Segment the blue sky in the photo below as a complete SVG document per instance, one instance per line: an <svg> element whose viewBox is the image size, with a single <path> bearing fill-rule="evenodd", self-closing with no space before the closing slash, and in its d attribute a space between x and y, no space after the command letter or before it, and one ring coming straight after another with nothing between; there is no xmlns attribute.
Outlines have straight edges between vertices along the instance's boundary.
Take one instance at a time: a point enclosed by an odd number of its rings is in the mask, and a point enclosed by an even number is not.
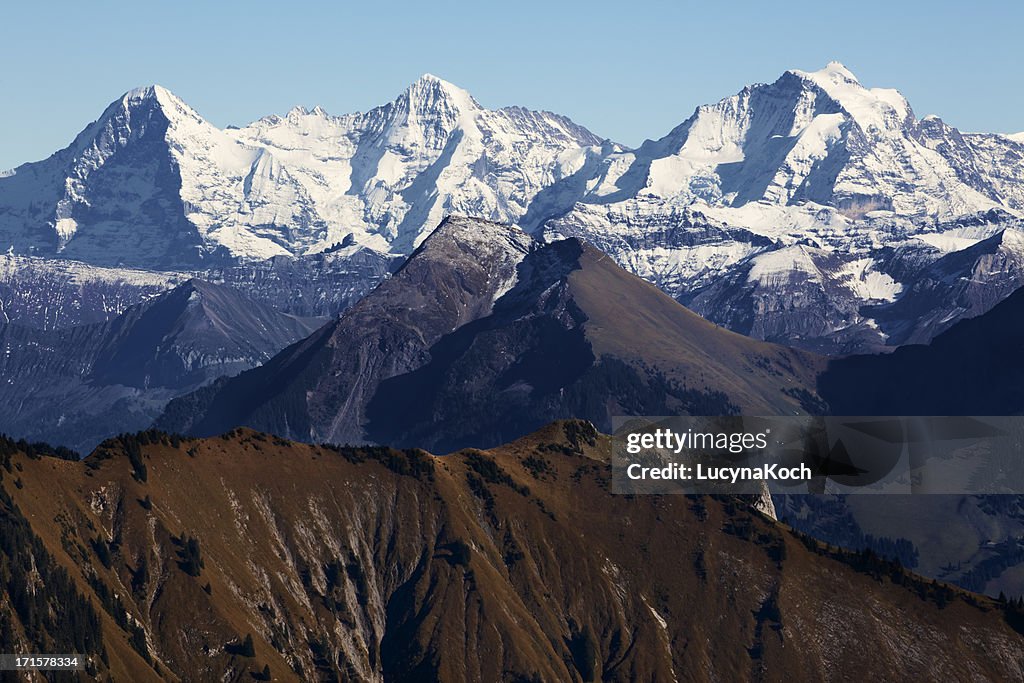
<svg viewBox="0 0 1024 683"><path fill-rule="evenodd" d="M1024 40L1024 2L800 2L563 2L548 0L407 3L395 2L168 2L32 2L12 0L0 3L0 170L43 157L64 146L121 93L137 85L160 83L175 92L215 125L240 124L299 105L321 105L333 114L361 110L389 101L421 73L432 72L467 89L485 106L521 105L564 113L603 136L631 145L663 134L690 115L695 106L733 94L747 83L772 81L788 68L816 70L833 58L843 62L868 86L897 87L907 96L919 116L934 112L963 130L1024 131Z"/></svg>

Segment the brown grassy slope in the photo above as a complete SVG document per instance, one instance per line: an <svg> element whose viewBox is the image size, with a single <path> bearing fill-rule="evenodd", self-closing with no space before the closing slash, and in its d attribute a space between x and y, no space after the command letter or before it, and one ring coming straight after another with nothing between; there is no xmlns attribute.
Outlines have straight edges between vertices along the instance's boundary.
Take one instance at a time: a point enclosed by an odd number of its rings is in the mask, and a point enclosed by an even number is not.
<svg viewBox="0 0 1024 683"><path fill-rule="evenodd" d="M810 353L756 340L726 330L687 309L653 285L621 268L607 254L585 244L579 260L581 267L568 275L572 296L587 316L585 329L595 354L643 362L694 388L722 391L744 411L786 414L801 413L798 401L785 391L814 387L816 374L824 368L824 359Z"/></svg>
<svg viewBox="0 0 1024 683"><path fill-rule="evenodd" d="M164 678L187 680L251 680L250 674L268 664L276 680L309 680L332 673L343 680L812 680L883 679L1020 680L1024 643L992 601L923 583L902 573L876 578L807 547L783 528L729 500L676 496L631 498L610 494L602 440L586 423L564 421L504 447L440 457L378 449L335 450L287 442L244 429L219 438L142 446L146 482L133 478L133 465L114 443L82 464L14 456L15 470L1 481L51 552L96 600L85 578L90 574L123 598L132 617L144 626L151 654ZM114 680L145 680L157 675L127 644L127 636L107 617L103 630ZM198 538L204 564L199 577L189 576L180 565L182 536ZM103 566L91 542L98 536L113 544L109 569ZM248 634L254 638L253 658L225 647Z"/></svg>

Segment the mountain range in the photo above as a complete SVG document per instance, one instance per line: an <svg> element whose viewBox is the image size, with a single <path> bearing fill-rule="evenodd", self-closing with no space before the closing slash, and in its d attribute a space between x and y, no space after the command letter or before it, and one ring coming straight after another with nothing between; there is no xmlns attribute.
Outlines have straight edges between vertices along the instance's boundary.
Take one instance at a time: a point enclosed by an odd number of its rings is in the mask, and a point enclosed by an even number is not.
<svg viewBox="0 0 1024 683"><path fill-rule="evenodd" d="M519 226L541 240L578 236L709 319L744 334L830 354L926 341L959 319L983 312L1019 284L1021 215L1024 210L1024 148L1018 136L962 133L934 116L918 118L898 91L865 87L840 63L815 72L788 71L773 83L750 86L714 105L702 106L671 132L634 150L601 138L562 116L519 108L485 109L464 90L427 74L391 102L363 113L340 116L300 108L238 128L218 129L159 85L131 91L113 103L64 150L0 176L0 245L7 248L28 281L60 279L47 271L83 273L91 268L127 269L120 289L125 297L138 271L179 272L214 281L208 270L261 269L270 257L295 263L315 283L321 268L305 261L328 250L337 269L352 260L345 285L354 294L327 307L286 312L337 315L411 253L446 215L461 214ZM89 309L91 294L83 290L53 308ZM955 296L975 282L995 296ZM69 324L91 321L62 311L49 316ZM151 295L146 281L133 300Z"/></svg>
<svg viewBox="0 0 1024 683"><path fill-rule="evenodd" d="M65 149L41 162L20 166L0 181L1 233L16 253L55 255L105 266L118 265L162 269L239 259L248 261L321 252L348 239L372 249L408 254L419 239L448 213L459 211L490 219L517 222L539 189L567 174L599 139L563 117L515 108L493 111L483 109L463 90L427 74L390 103L365 113L333 118L320 109L294 109L285 116L268 116L243 128L217 129L166 89L156 85L131 91L113 103Z"/></svg>
<svg viewBox="0 0 1024 683"><path fill-rule="evenodd" d="M36 651L45 646L88 656L87 677L112 680L617 681L650 680L824 680L910 678L917 680L1017 680L1022 677L1021 632L1024 613L1010 605L918 577L873 555L843 552L796 533L729 497L621 496L610 493L606 438L585 421L560 422L491 451L469 450L442 457L415 450L300 445L243 429L213 439L183 439L151 431L110 440L84 461L65 461L0 440L0 558L11 581L0 582L0 634L15 650ZM25 590L34 581L44 581L46 590Z"/></svg>

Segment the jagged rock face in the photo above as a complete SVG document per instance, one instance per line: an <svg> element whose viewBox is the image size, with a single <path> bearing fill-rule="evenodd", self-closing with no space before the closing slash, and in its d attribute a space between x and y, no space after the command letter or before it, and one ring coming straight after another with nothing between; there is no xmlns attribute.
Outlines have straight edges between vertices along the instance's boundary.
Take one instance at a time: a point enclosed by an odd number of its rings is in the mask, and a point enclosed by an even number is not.
<svg viewBox="0 0 1024 683"><path fill-rule="evenodd" d="M563 219L557 235L570 234L598 243L627 268L653 282L708 319L742 334L827 354L862 352L908 343L925 343L959 320L983 313L1021 284L1019 264L1024 255L1021 238L1023 222L1002 211L992 211L937 226L922 234L898 220L886 226L879 216L870 220L879 225L879 233L861 227L856 243L838 248L807 239L788 244L757 235L750 230L706 222L705 215L686 209L672 217L662 216L649 228L634 217L620 219L629 227L626 235L593 230L579 222L565 229L572 216ZM668 248L657 240L663 237L677 246Z"/></svg>
<svg viewBox="0 0 1024 683"><path fill-rule="evenodd" d="M815 357L734 335L697 317L659 290L621 269L608 256L574 239L540 245L517 229L476 220L448 219L395 274L332 325L267 362L263 367L208 387L172 403L158 423L167 430L210 435L243 424L291 438L321 442L417 444L442 450L499 443L559 417L579 416L610 430L611 416L619 414L729 414L741 411L799 412L813 395L813 378L819 363Z"/></svg>
<svg viewBox="0 0 1024 683"><path fill-rule="evenodd" d="M110 320L127 310L191 279L226 285L259 304L300 317L335 317L364 296L395 267L395 260L372 250L355 247L339 249L300 258L278 257L259 262L231 264L206 270L156 271L92 266L81 262L10 255L0 256L0 323L10 323L41 329L62 329Z"/></svg>
<svg viewBox="0 0 1024 683"><path fill-rule="evenodd" d="M903 287L890 276L878 270L872 258L848 260L828 251L804 245L795 245L757 255L684 300L695 311L728 328L753 337L829 353L882 346L886 338L876 321L860 313L863 300L880 302L894 301Z"/></svg>
<svg viewBox="0 0 1024 683"><path fill-rule="evenodd" d="M173 116L188 109L162 88L133 90L111 105L65 149L42 162L22 165L0 181L0 233L5 246L20 254L58 255L99 265L174 266L200 258L200 239L186 219L186 208L179 190L181 183L180 169L169 142L174 132Z"/></svg>
<svg viewBox="0 0 1024 683"><path fill-rule="evenodd" d="M277 257L261 262L245 263L198 272L197 278L229 286L251 299L285 313L305 317L336 317L362 298L395 269L400 261L370 249L352 245L300 258Z"/></svg>
<svg viewBox="0 0 1024 683"><path fill-rule="evenodd" d="M100 638L108 656L95 665L113 680L243 680L267 666L275 680L349 679L370 681L623 680L699 680L892 678L1014 680L1021 677L1021 635L1011 629L994 601L933 584L883 564L854 569L862 558L806 543L736 500L674 496L628 498L611 494L602 436L584 422L557 423L504 448L438 457L421 452L294 445L243 429L221 438L178 442L160 434L109 442L83 463L9 455L0 486L24 532L39 538L37 564L58 564L101 616ZM18 613L12 610L15 632L27 647Z"/></svg>
<svg viewBox="0 0 1024 683"><path fill-rule="evenodd" d="M75 261L18 256L9 253L0 257L0 322L47 330L105 321L118 316L129 308L184 282L188 277L185 273L157 272L134 269L96 267Z"/></svg>
<svg viewBox="0 0 1024 683"><path fill-rule="evenodd" d="M230 288L191 279L185 284L143 306L136 307L106 325L102 335L103 345L92 366L90 376L93 381L143 388L152 385L178 389L204 383L212 378L246 369L266 360L277 350L305 337L322 324L322 320L297 318L248 300Z"/></svg>
<svg viewBox="0 0 1024 683"><path fill-rule="evenodd" d="M324 320L291 316L250 300L227 287L191 280L174 289L130 308L111 321L57 330L43 330L17 325L0 325L0 372L4 379L0 400L0 432L33 439L47 438L54 443L86 451L110 435L148 426L170 398L193 390L219 377L255 367L285 347L311 334Z"/></svg>
<svg viewBox="0 0 1024 683"><path fill-rule="evenodd" d="M961 320L985 313L1020 286L1024 256L1024 236L1017 221L993 234L1000 224L993 218L982 218L976 222L957 225L933 246L923 240L894 248L878 249L872 256L849 255L801 244L760 253L692 293L679 297L687 306L720 325L755 338L796 346L827 354L874 352L901 345L925 343ZM948 243L957 241L970 246L950 251Z"/></svg>
<svg viewBox="0 0 1024 683"><path fill-rule="evenodd" d="M976 317L989 311L1020 287L1024 273L1024 232L1008 228L959 251L945 254L921 268L901 254L894 261L902 259L905 267L909 266L912 284L904 294L892 302L866 309L865 314L874 318L887 335L888 344L895 345L927 343L959 321Z"/></svg>

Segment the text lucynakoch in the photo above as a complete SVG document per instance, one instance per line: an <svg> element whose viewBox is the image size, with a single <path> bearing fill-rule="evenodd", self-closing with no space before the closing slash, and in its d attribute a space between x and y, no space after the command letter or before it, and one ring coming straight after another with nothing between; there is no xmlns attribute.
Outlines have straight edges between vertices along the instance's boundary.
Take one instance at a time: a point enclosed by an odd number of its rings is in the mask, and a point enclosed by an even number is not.
<svg viewBox="0 0 1024 683"><path fill-rule="evenodd" d="M675 480L698 481L727 481L734 484L739 481L774 480L797 480L810 481L813 476L812 470L805 464L792 467L780 467L776 462L756 467L710 466L699 463L694 465L670 464L659 467L646 467L637 463L628 465L626 475L633 480Z"/></svg>

